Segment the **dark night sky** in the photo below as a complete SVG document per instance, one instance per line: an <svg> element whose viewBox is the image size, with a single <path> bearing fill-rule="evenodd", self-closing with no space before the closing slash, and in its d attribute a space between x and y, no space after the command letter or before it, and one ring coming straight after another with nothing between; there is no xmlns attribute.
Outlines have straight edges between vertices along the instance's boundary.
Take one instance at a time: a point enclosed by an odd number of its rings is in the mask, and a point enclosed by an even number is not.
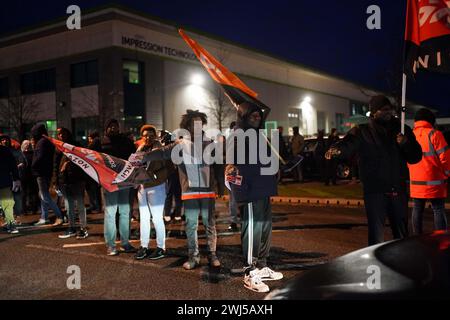
<svg viewBox="0 0 450 320"><path fill-rule="evenodd" d="M294 1L282 0L265 2L261 1L243 1L203 0L191 1L168 0L164 1L140 0L114 2L178 23L182 27L191 27L270 54L291 61L373 88L390 93L397 92L400 88L399 77L401 73L402 49L406 0L330 0L312 1L298 0ZM43 1L24 1L16 0L2 3L0 8L0 33L8 32L42 22L64 16L68 5L77 4L82 10L112 2L99 0ZM439 116L450 116L450 75L422 72L414 82L408 81L407 99L439 110ZM381 8L381 30L367 30L366 21L369 16L366 12L367 6L376 4Z"/></svg>

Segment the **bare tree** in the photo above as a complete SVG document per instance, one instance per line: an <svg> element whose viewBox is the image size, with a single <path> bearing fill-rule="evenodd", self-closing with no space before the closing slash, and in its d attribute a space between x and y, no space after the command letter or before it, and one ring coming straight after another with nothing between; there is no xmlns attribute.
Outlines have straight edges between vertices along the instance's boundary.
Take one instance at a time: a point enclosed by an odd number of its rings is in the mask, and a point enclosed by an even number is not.
<svg viewBox="0 0 450 320"><path fill-rule="evenodd" d="M18 95L4 100L0 100L0 118L2 119L2 123L16 133L20 141L25 139L26 125L35 122L34 116L40 104L34 98L27 95Z"/></svg>
<svg viewBox="0 0 450 320"><path fill-rule="evenodd" d="M216 84L214 89L211 93L213 94L206 101L205 109L207 110L218 126L221 132L225 124L225 121L230 120L230 117L235 114L235 109L232 105L229 100L224 93L222 88ZM228 50L222 47L218 51L216 54L217 60L221 63L225 65L224 61L228 60L229 54L230 54Z"/></svg>
<svg viewBox="0 0 450 320"><path fill-rule="evenodd" d="M222 89L218 86L216 86L211 97L208 98L206 104L205 109L207 110L218 126L219 130L221 131L226 123L225 121L230 119L230 118L235 112L235 110L224 93Z"/></svg>
<svg viewBox="0 0 450 320"><path fill-rule="evenodd" d="M87 117L98 116L99 112L98 105L98 94L94 96L90 94L83 88L78 91L80 95L78 99L73 102L72 109L72 113L76 115L76 117Z"/></svg>

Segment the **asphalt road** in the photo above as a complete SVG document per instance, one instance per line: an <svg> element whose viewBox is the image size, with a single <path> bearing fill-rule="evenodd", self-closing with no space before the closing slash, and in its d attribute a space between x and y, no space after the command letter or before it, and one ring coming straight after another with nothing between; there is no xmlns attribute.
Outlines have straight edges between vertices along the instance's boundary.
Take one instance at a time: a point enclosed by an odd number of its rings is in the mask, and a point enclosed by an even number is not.
<svg viewBox="0 0 450 320"><path fill-rule="evenodd" d="M107 299L196 300L231 299L236 300L263 299L266 294L256 293L245 289L242 282L243 276L241 272L243 265L240 243L240 234L227 232L228 220L225 202L217 202L218 255L222 263L221 270L212 270L208 267L203 226L199 227L200 247L202 254L201 267L187 272L181 267L187 256L187 248L182 223L171 223L167 225L167 257L156 261L135 261L132 254L121 254L115 257L107 257L103 237L103 214L88 215L89 237L83 240L73 238L62 240L57 237L66 227L34 227L23 224L18 235L11 235L0 231L0 299ZM277 288L298 274L341 255L366 246L367 230L363 209L324 207L290 206L273 206L273 232L270 265L275 270L283 272L285 279L274 282L267 282L271 289ZM67 280L72 274L66 272L71 265L79 266L81 274L81 288L70 290L67 286ZM432 215L428 213L425 225L426 230L432 231ZM25 216L24 222L36 221L38 216ZM386 228L386 240L390 240L390 231ZM139 245L139 240L132 240L135 246ZM138 228L137 222L133 222L133 228ZM156 246L153 238L150 246Z"/></svg>

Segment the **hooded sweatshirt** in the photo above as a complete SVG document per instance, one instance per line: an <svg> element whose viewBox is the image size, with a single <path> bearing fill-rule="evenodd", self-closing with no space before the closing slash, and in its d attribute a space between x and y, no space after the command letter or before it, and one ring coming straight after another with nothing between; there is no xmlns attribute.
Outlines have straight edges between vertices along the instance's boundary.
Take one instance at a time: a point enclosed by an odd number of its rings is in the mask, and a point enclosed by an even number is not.
<svg viewBox="0 0 450 320"><path fill-rule="evenodd" d="M275 175L261 175L261 168L268 167L270 166L262 164L259 158L259 146L261 137L257 134L257 146L258 144L257 160L257 164L250 164L249 157L249 146L247 141L245 145L245 152L246 158L244 164L238 164L236 160L237 156L238 148L235 148L234 153L235 164L242 178L241 185L230 183L231 190L237 202L244 203L263 199L272 196L277 195L277 181ZM252 128L248 121L251 114L256 111L261 114L261 121L259 129L264 128L264 118L263 111L257 105L249 103L244 103L239 105L236 125L235 129L242 129L244 132ZM268 146L267 150L271 150Z"/></svg>
<svg viewBox="0 0 450 320"><path fill-rule="evenodd" d="M9 148L0 145L0 158L2 163L0 166L0 189L7 188L11 188L13 180L19 180L19 176L16 164L14 157Z"/></svg>

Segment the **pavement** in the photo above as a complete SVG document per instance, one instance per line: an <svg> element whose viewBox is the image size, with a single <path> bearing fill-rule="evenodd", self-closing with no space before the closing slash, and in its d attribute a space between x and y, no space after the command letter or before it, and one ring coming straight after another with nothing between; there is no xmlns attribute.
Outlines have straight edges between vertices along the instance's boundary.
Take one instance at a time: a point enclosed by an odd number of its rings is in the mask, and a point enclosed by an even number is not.
<svg viewBox="0 0 450 320"><path fill-rule="evenodd" d="M364 202L363 198L362 185L359 181L356 183L351 180L338 180L337 186L324 186L321 182L310 181L303 183L286 182L279 186L279 196L272 197L272 203L277 204L302 205L319 206L350 207L355 207L364 208ZM445 206L446 209L450 209L450 200L448 197ZM228 201L228 195L220 198L224 201ZM413 206L413 202L409 201L408 205L411 209ZM431 203L427 202L428 208L431 208Z"/></svg>
<svg viewBox="0 0 450 320"><path fill-rule="evenodd" d="M60 299L189 300L261 300L266 294L256 293L244 288L242 269L244 264L240 244L240 232L227 232L229 220L226 202L218 201L216 207L218 238L217 253L222 263L222 268L214 269L207 266L205 233L203 227L199 226L199 241L202 258L201 267L187 272L181 266L188 256L183 223L167 223L167 257L159 260L135 261L132 254L123 254L113 257L107 256L103 238L103 214L88 214L89 238L82 240L72 238L63 240L56 237L67 228L49 226L35 227L28 224L38 219L38 215L26 216L17 236L0 231L0 299ZM273 269L282 272L284 279L268 283L271 289L278 288L297 275L342 255L366 246L367 236L366 220L362 208L347 208L281 205L275 204L273 208L273 228L271 252L269 264ZM79 267L81 274L80 289L70 289L67 285L71 276L71 266ZM432 214L426 214L425 230L432 230ZM386 228L385 240L391 239L390 232ZM139 246L139 240L131 240L134 246ZM132 222L133 229L139 228L137 222ZM155 247L155 240L151 239L151 247Z"/></svg>

